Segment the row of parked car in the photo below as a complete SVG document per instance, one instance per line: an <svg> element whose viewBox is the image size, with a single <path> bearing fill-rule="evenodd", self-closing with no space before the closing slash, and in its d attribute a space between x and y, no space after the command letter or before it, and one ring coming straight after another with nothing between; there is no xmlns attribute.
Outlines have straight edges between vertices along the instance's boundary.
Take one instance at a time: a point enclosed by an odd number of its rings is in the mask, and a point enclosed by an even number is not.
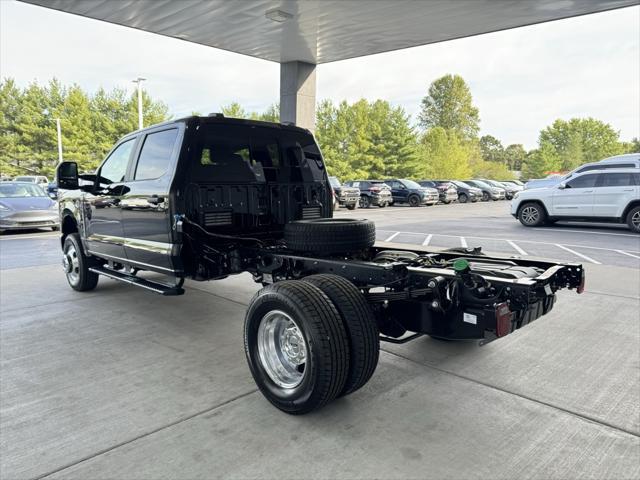
<svg viewBox="0 0 640 480"><path fill-rule="evenodd" d="M518 191L523 190L523 184L517 180L507 181L499 181L483 179L478 179L462 181L456 180L424 180L417 182L407 179L365 180L348 181L343 184L335 177L329 177L334 193L334 209L343 206L351 210L357 207L364 208L375 206L382 208L394 204L407 204L413 207L433 205L437 203L449 204L453 202L464 203L482 201L512 199Z"/></svg>

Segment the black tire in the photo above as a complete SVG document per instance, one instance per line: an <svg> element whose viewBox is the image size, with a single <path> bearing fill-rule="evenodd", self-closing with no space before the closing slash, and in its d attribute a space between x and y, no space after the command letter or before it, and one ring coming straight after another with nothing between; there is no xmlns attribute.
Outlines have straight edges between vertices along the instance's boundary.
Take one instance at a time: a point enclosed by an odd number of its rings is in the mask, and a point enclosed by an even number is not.
<svg viewBox="0 0 640 480"><path fill-rule="evenodd" d="M383 208L387 207L387 203L383 203L385 202L382 203L378 205L379 208Z"/></svg>
<svg viewBox="0 0 640 480"><path fill-rule="evenodd" d="M370 208L371 204L371 202L370 198L366 195L362 195L360 198L359 203L360 208Z"/></svg>
<svg viewBox="0 0 640 480"><path fill-rule="evenodd" d="M636 233L640 233L640 206L636 206L629 211L626 218L626 222L630 230Z"/></svg>
<svg viewBox="0 0 640 480"><path fill-rule="evenodd" d="M87 291L95 289L99 279L99 275L88 270L95 262L88 258L84 253L78 233L71 233L65 239L63 247L63 264L65 268L65 275L70 286L77 291Z"/></svg>
<svg viewBox="0 0 640 480"><path fill-rule="evenodd" d="M357 205L357 204L354 203L354 204L347 205L347 209L350 210L355 210Z"/></svg>
<svg viewBox="0 0 640 480"><path fill-rule="evenodd" d="M547 216L545 210L540 204L533 202L527 202L520 206L517 216L522 225L529 227L534 227L544 225Z"/></svg>
<svg viewBox="0 0 640 480"><path fill-rule="evenodd" d="M319 274L304 278L304 280L320 288L330 299L340 314L349 338L350 358L350 367L346 382L340 396L348 395L365 385L374 373L379 359L379 333L375 317L363 294L354 284L340 276L328 274Z"/></svg>
<svg viewBox="0 0 640 480"><path fill-rule="evenodd" d="M416 207L420 206L420 197L417 195L410 195L408 199L408 202L411 207Z"/></svg>
<svg viewBox="0 0 640 480"><path fill-rule="evenodd" d="M482 201L486 202L490 200L490 196L488 192L484 192L483 190L482 197Z"/></svg>
<svg viewBox="0 0 640 480"><path fill-rule="evenodd" d="M246 314L244 330L245 351L250 370L257 385L263 394L275 407L289 414L304 414L320 408L336 398L344 388L349 369L349 352L348 337L339 313L327 296L317 287L307 282L299 281L285 281L262 288L252 299ZM304 341L304 362L291 372L300 374L299 383L291 382L292 387L284 387L279 384L280 379L266 359L275 358L275 362L288 357L282 348L275 357L268 355L270 343L261 342L261 338L271 338L261 333L260 325L273 315L277 318L278 312L283 313L292 320L299 335L295 337ZM275 334L273 337L281 341L282 337Z"/></svg>
<svg viewBox="0 0 640 480"><path fill-rule="evenodd" d="M347 218L335 219L327 218L325 219L303 220L285 224L284 233L284 241L289 248L296 251L325 255L356 252L371 247L375 242L375 224L368 220Z"/></svg>
<svg viewBox="0 0 640 480"><path fill-rule="evenodd" d="M458 199L459 203L467 203L468 201L468 197L465 193L461 193L458 195Z"/></svg>

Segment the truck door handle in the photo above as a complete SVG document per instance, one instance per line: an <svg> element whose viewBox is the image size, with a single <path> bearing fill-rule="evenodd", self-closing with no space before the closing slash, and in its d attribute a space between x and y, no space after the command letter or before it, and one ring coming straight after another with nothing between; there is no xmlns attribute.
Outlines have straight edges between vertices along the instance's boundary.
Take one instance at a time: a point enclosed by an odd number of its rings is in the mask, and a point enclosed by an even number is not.
<svg viewBox="0 0 640 480"><path fill-rule="evenodd" d="M163 199L165 198L155 195L151 195L147 200L147 202L153 205L157 205L165 200Z"/></svg>
<svg viewBox="0 0 640 480"><path fill-rule="evenodd" d="M593 193L593 190L587 190L589 191L585 191L582 193Z"/></svg>
<svg viewBox="0 0 640 480"><path fill-rule="evenodd" d="M623 189L623 191L634 191L634 189L632 188L626 188L628 189Z"/></svg>

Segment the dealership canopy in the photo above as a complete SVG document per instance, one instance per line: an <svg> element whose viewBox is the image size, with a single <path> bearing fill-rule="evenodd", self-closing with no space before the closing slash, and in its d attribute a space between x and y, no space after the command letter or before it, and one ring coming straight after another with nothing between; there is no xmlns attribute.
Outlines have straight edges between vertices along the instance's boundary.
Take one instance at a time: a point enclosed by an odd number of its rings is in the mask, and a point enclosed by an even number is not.
<svg viewBox="0 0 640 480"><path fill-rule="evenodd" d="M315 65L330 62L433 43L635 5L637 0L345 0L179 0L22 0L28 3L230 51L281 63L281 114L283 120L312 127L315 102Z"/></svg>

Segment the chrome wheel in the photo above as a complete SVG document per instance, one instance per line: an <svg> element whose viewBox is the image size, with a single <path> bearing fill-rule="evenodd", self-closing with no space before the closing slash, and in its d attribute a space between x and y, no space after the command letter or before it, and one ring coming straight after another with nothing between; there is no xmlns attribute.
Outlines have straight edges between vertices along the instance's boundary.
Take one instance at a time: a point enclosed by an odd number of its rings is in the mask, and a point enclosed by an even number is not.
<svg viewBox="0 0 640 480"><path fill-rule="evenodd" d="M64 270L68 280L70 284L77 285L79 281L80 275L80 267L78 257L78 252L73 244L67 244L63 252L63 257L62 261Z"/></svg>
<svg viewBox="0 0 640 480"><path fill-rule="evenodd" d="M540 213L537 208L532 206L529 206L522 209L521 214L522 221L526 224L531 225L535 224L539 221L540 217Z"/></svg>
<svg viewBox="0 0 640 480"><path fill-rule="evenodd" d="M258 352L261 364L272 381L282 388L291 389L299 385L304 378L307 355L307 346L303 334L294 320L287 314L280 310L272 310L262 318L258 329L257 340Z"/></svg>
<svg viewBox="0 0 640 480"><path fill-rule="evenodd" d="M639 231L640 231L640 211L636 211L631 218L631 223L634 230Z"/></svg>

